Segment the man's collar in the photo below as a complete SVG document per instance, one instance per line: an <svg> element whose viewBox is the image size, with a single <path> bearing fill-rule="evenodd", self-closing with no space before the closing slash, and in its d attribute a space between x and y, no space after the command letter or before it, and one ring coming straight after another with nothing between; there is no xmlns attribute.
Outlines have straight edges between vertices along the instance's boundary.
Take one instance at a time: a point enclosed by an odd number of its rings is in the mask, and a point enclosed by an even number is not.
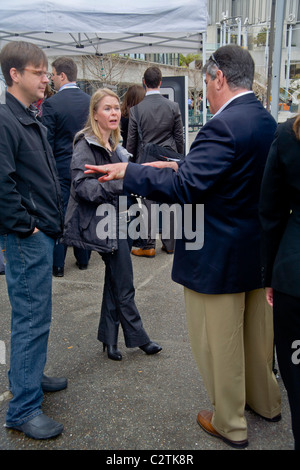
<svg viewBox="0 0 300 470"><path fill-rule="evenodd" d="M219 114L234 100L238 98L247 94L253 93L253 91L252 90L248 90L250 91L243 92L236 95L227 101L214 115L215 116Z"/></svg>
<svg viewBox="0 0 300 470"><path fill-rule="evenodd" d="M28 106L27 106L21 101L12 93L10 91L6 90L6 95L8 94L14 98L21 106L24 110L28 112L34 117L38 114L38 110L37 107L32 104L31 104Z"/></svg>
<svg viewBox="0 0 300 470"><path fill-rule="evenodd" d="M146 92L146 96L156 94L160 94L160 91L158 90L150 90Z"/></svg>
<svg viewBox="0 0 300 470"><path fill-rule="evenodd" d="M79 88L76 84L76 82L72 82L62 85L58 91L60 92L61 91L64 89L69 88Z"/></svg>

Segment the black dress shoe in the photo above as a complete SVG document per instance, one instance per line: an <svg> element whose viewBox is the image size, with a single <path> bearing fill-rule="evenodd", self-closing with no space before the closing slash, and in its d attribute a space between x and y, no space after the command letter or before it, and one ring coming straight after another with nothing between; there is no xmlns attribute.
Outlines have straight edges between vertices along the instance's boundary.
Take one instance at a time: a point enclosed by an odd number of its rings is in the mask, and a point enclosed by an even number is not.
<svg viewBox="0 0 300 470"><path fill-rule="evenodd" d="M86 270L88 268L88 264L81 264L77 262L76 261L76 266L81 270Z"/></svg>
<svg viewBox="0 0 300 470"><path fill-rule="evenodd" d="M104 343L103 344L103 353L105 350L107 346L107 354L108 358L114 360L118 361L122 360L122 355L120 351L118 350L117 345L108 345Z"/></svg>
<svg viewBox="0 0 300 470"><path fill-rule="evenodd" d="M64 277L64 268L62 267L55 267L54 265L53 270L53 275L56 277Z"/></svg>
<svg viewBox="0 0 300 470"><path fill-rule="evenodd" d="M66 388L67 386L67 379L63 377L48 377L44 375L43 375L41 384L42 386L42 390L45 392L54 392L62 390Z"/></svg>
<svg viewBox="0 0 300 470"><path fill-rule="evenodd" d="M55 437L63 432L63 425L58 423L44 414L40 414L20 426L6 425L7 428L17 430L22 432L29 437L35 439L47 439Z"/></svg>
<svg viewBox="0 0 300 470"><path fill-rule="evenodd" d="M153 342L150 342L142 346L140 346L140 350L141 348L146 354L151 355L158 353L162 350L162 347L157 344Z"/></svg>
<svg viewBox="0 0 300 470"><path fill-rule="evenodd" d="M164 251L168 254L173 254L174 252L174 250L169 250L163 245L161 249L163 250L161 251Z"/></svg>

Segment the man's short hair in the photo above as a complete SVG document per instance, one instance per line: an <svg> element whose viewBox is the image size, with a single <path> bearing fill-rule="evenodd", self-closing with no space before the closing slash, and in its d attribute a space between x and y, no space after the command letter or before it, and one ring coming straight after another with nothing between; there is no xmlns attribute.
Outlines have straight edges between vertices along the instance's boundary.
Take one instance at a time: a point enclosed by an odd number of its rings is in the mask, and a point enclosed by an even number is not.
<svg viewBox="0 0 300 470"><path fill-rule="evenodd" d="M68 81L73 82L77 80L77 66L75 62L71 58L67 57L59 57L51 64L53 68L55 68L56 72L59 76L63 71L67 77Z"/></svg>
<svg viewBox="0 0 300 470"><path fill-rule="evenodd" d="M226 45L218 49L212 54L203 68L203 73L208 73L213 81L216 77L216 73L218 69L221 70L226 79L230 89L235 89L242 88L252 90L252 86L254 77L255 65L251 55L246 49L236 45Z"/></svg>
<svg viewBox="0 0 300 470"><path fill-rule="evenodd" d="M10 73L11 68L15 68L22 73L27 66L31 65L36 68L42 66L48 68L48 60L46 55L43 50L34 44L28 42L22 41L13 41L6 44L1 51L0 56L0 63L3 75L6 83L8 87L11 87L13 83Z"/></svg>
<svg viewBox="0 0 300 470"><path fill-rule="evenodd" d="M149 88L153 89L158 88L162 79L162 75L161 71L158 67L154 66L151 66L145 71L144 75L144 79L146 87Z"/></svg>

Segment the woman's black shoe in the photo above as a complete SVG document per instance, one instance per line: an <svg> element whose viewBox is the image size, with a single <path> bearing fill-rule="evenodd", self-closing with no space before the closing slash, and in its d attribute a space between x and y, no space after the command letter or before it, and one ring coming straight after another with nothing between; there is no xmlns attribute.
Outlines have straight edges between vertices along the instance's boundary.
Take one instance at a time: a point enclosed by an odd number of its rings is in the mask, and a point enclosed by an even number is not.
<svg viewBox="0 0 300 470"><path fill-rule="evenodd" d="M120 351L118 350L117 345L108 345L104 343L103 344L103 353L105 350L107 346L107 352L108 358L114 360L118 361L122 360L122 356Z"/></svg>
<svg viewBox="0 0 300 470"><path fill-rule="evenodd" d="M141 348L146 354L150 355L158 353L162 350L162 347L157 344L153 342L150 342L142 346L140 346L140 350Z"/></svg>

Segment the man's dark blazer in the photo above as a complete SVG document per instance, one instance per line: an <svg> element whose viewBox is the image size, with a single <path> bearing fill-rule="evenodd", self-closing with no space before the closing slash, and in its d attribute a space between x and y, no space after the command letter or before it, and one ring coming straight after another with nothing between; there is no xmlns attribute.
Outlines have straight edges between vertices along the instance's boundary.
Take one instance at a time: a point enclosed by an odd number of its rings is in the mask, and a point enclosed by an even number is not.
<svg viewBox="0 0 300 470"><path fill-rule="evenodd" d="M263 231L262 238L262 251L264 275L264 286L272 287L280 292L300 298L300 173L300 142L296 137L292 129L295 118L278 125L275 138L270 150L263 179L260 204L260 214Z"/></svg>
<svg viewBox="0 0 300 470"><path fill-rule="evenodd" d="M276 128L276 122L252 93L238 97L230 102L225 109L203 126L192 145L189 153L176 172L171 169L158 169L130 163L127 168L124 181L124 188L128 194L137 194L156 201L179 203L184 211L189 203L195 209L197 204L204 204L204 246L195 250L187 249L186 242L191 242L190 237L183 234L182 239L176 240L172 277L174 281L200 293L215 294L244 292L262 287L260 256L260 228L258 212L260 186L267 156Z"/></svg>
<svg viewBox="0 0 300 470"><path fill-rule="evenodd" d="M73 140L76 133L83 128L87 120L89 110L90 96L78 88L65 88L43 102L42 123L48 128L48 139L53 151L58 171L60 177L66 180L70 180L70 164L73 151Z"/></svg>
<svg viewBox="0 0 300 470"><path fill-rule="evenodd" d="M183 124L178 103L172 101L164 97L158 93L146 95L140 103L130 109L130 114L126 149L139 161L141 143L138 138L138 133L137 122L134 108L138 108L139 121L142 133L144 144L149 142L171 148L179 153L184 154Z"/></svg>

